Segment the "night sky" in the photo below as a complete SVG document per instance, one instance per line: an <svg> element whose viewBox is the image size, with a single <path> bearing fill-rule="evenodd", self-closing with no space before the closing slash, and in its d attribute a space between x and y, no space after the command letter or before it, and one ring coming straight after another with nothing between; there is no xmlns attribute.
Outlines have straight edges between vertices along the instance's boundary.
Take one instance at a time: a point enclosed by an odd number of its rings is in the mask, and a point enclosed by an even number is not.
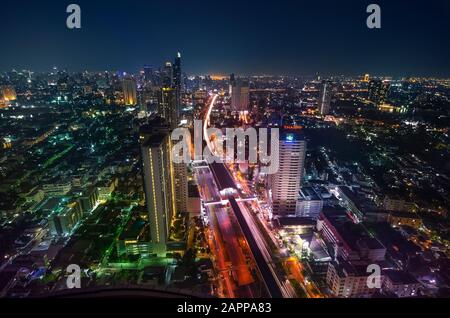
<svg viewBox="0 0 450 318"><path fill-rule="evenodd" d="M90 70L117 70L135 72L145 64L160 66L165 60L172 60L176 52L181 51L183 58L183 70L190 74L227 74L233 72L239 74L255 74L322 75L337 74L354 75L366 73L377 75L410 76L450 76L450 0L417 1L413 0L338 0L329 1L243 0L174 0L170 1L150 0L123 0L119 1L93 0L50 1L46 0L8 0L1 3L0 50L0 71L25 68L40 71L50 70L54 65L71 71ZM71 3L80 4L82 12L82 30L70 30L66 28L66 6ZM382 12L382 27L379 31L366 28L366 6L370 3L380 4Z"/></svg>

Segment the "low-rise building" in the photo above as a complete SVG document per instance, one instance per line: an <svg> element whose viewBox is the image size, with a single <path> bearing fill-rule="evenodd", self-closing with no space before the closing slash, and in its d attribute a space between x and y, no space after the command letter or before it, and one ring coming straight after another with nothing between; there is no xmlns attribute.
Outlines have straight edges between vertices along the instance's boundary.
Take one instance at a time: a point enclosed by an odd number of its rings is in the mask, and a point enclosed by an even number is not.
<svg viewBox="0 0 450 318"><path fill-rule="evenodd" d="M148 224L145 220L138 218L132 218L128 223L123 231L120 235L117 241L117 252L119 257L124 256L138 256L136 255L144 256L148 256L150 253L150 247L149 228Z"/></svg>
<svg viewBox="0 0 450 318"><path fill-rule="evenodd" d="M72 187L72 183L70 182L54 182L50 183L43 184L42 189L47 196L61 196L65 195L70 191Z"/></svg>
<svg viewBox="0 0 450 318"><path fill-rule="evenodd" d="M394 270L385 270L384 273L384 277L383 290L389 293L394 294L398 297L414 297L418 295L418 292L421 285L412 275L406 272Z"/></svg>
<svg viewBox="0 0 450 318"><path fill-rule="evenodd" d="M59 208L50 215L48 220L49 224L50 233L55 236L65 236L70 235L77 224L81 219L82 215L79 207L77 202L72 202L66 206Z"/></svg>
<svg viewBox="0 0 450 318"><path fill-rule="evenodd" d="M369 297L379 290L379 288L371 288L368 283L368 280L370 273L367 272L367 265L354 265L348 261L338 260L329 263L326 279L326 281L334 297L351 298ZM382 286L383 276L379 276L380 283L380 287Z"/></svg>
<svg viewBox="0 0 450 318"><path fill-rule="evenodd" d="M364 227L360 224L354 223L347 214L340 211L329 211L322 212L317 222L317 228L324 240L333 246L335 258L340 257L347 261L360 262L368 261L373 262L383 261L385 259L386 249L378 239L370 235Z"/></svg>
<svg viewBox="0 0 450 318"><path fill-rule="evenodd" d="M409 202L402 199L397 199L386 197L384 198L383 205L384 209L388 211L394 211L407 212L414 213L418 211L418 205L413 202Z"/></svg>
<svg viewBox="0 0 450 318"><path fill-rule="evenodd" d="M323 207L323 201L319 194L315 191L313 187L302 187L299 192L299 197L296 204L296 216L301 217L306 217L314 219L317 219L322 211Z"/></svg>
<svg viewBox="0 0 450 318"><path fill-rule="evenodd" d="M118 179L116 178L112 178L110 179L106 179L99 181L96 185L98 193L98 197L99 201L104 202L105 202L110 199L111 195L114 191L116 188L118 183Z"/></svg>

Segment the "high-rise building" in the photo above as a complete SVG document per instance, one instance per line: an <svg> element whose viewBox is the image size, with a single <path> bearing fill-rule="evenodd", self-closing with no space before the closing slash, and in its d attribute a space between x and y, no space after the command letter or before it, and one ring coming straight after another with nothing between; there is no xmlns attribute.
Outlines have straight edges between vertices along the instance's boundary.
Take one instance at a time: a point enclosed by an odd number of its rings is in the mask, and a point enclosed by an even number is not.
<svg viewBox="0 0 450 318"><path fill-rule="evenodd" d="M5 101L15 101L17 98L16 92L13 86L10 85L0 86L0 99L2 99Z"/></svg>
<svg viewBox="0 0 450 318"><path fill-rule="evenodd" d="M163 118L156 118L141 128L140 135L142 153L144 186L147 206L149 212L150 234L154 246L162 252L168 239L169 231L169 227L172 217L176 213L187 212L188 192L187 163L174 163L172 159L172 143L170 137L171 128Z"/></svg>
<svg viewBox="0 0 450 318"><path fill-rule="evenodd" d="M175 129L179 123L179 115L177 95L177 91L175 88L167 87L163 87L160 91L159 101L158 106L158 113L161 117L165 119L166 123L170 126L171 129Z"/></svg>
<svg viewBox="0 0 450 318"><path fill-rule="evenodd" d="M165 88L173 88L173 67L171 62L166 62L166 63L162 72L162 86Z"/></svg>
<svg viewBox="0 0 450 318"><path fill-rule="evenodd" d="M176 91L176 103L177 121L179 121L179 119L181 112L181 95L183 91L183 86L182 84L183 82L181 66L181 54L178 52L175 58L175 60L173 66L173 82L172 86Z"/></svg>
<svg viewBox="0 0 450 318"><path fill-rule="evenodd" d="M146 83L150 83L154 85L155 83L154 75L154 71L153 68L147 65L144 65L144 79Z"/></svg>
<svg viewBox="0 0 450 318"><path fill-rule="evenodd" d="M166 132L159 131L148 135L141 135L142 144L141 148L142 154L144 181L144 186L147 209L149 214L150 234L153 253L161 254L165 253L167 244L169 237L170 224L172 217L176 211L174 196L173 175L173 168L171 162L171 146L170 135Z"/></svg>
<svg viewBox="0 0 450 318"><path fill-rule="evenodd" d="M277 172L269 176L269 183L272 195L273 214L280 215L295 214L296 210L296 205L301 185L303 175L306 151L306 142L303 135L299 129L284 129L280 134L280 139L278 152L279 160L279 167Z"/></svg>
<svg viewBox="0 0 450 318"><path fill-rule="evenodd" d="M380 80L381 79L374 79L369 81L368 88L368 96L369 100L378 105L381 104L385 103L386 100L388 95L390 85L389 82Z"/></svg>
<svg viewBox="0 0 450 318"><path fill-rule="evenodd" d="M181 54L178 52L175 58L175 60L173 66L173 85L178 91L180 95L182 91L182 80L181 61Z"/></svg>
<svg viewBox="0 0 450 318"><path fill-rule="evenodd" d="M136 83L134 79L130 77L126 77L123 81L122 85L124 98L124 104L128 106L133 106L137 104L137 88Z"/></svg>
<svg viewBox="0 0 450 318"><path fill-rule="evenodd" d="M363 81L365 82L369 82L370 78L370 75L369 74L365 74L364 77Z"/></svg>
<svg viewBox="0 0 450 318"><path fill-rule="evenodd" d="M236 84L235 74L233 72L231 75L230 73L229 88L229 95L232 96L232 90L233 86L237 85Z"/></svg>
<svg viewBox="0 0 450 318"><path fill-rule="evenodd" d="M296 216L301 217L305 217L315 219L317 219L322 211L323 207L323 201L319 194L315 190L314 188L310 187L302 187L299 193L299 196L296 207Z"/></svg>
<svg viewBox="0 0 450 318"><path fill-rule="evenodd" d="M249 100L249 82L240 78L235 79L234 74L231 74L230 79L231 104L232 111L243 112L248 111L250 101Z"/></svg>
<svg viewBox="0 0 450 318"><path fill-rule="evenodd" d="M318 109L320 112L320 114L325 115L329 114L330 109L331 97L332 90L331 83L327 81L325 81L321 84L318 105Z"/></svg>

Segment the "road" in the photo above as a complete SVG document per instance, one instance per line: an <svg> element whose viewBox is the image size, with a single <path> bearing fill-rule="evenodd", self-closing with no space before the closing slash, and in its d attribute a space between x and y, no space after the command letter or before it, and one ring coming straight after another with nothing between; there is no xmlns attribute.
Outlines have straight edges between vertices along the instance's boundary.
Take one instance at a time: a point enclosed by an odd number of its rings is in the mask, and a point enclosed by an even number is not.
<svg viewBox="0 0 450 318"><path fill-rule="evenodd" d="M270 249L264 237L245 203L238 203L233 196L229 196L228 199L230 203L241 228L247 240L265 284L271 296L275 298L291 298L296 296L294 289L290 284L277 269L272 257ZM223 163L215 163L210 165L216 181L221 191L230 188L236 190L235 193L239 199L241 198L238 190L237 181L232 175ZM212 99L205 117L204 126L204 137L209 148L212 153L214 148L207 133L207 129L210 124L210 115L218 96L216 93Z"/></svg>
<svg viewBox="0 0 450 318"><path fill-rule="evenodd" d="M196 168L196 175L202 201L205 203L205 212L209 222L210 236L210 243L216 263L216 269L220 274L223 279L223 287L226 291L226 297L252 297L254 293L251 288L245 287L254 283L254 281L246 254L250 256L247 245L238 239L242 236L235 231L232 220L226 207L222 206L219 192L213 176L209 168Z"/></svg>

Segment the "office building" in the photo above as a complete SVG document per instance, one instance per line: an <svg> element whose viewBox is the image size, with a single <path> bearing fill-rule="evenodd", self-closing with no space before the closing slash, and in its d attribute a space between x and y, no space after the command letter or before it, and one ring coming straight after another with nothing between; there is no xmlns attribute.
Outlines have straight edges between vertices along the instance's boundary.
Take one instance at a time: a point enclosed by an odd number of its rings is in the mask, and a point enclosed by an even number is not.
<svg viewBox="0 0 450 318"><path fill-rule="evenodd" d="M136 83L134 79L130 77L123 79L123 86L124 104L128 106L133 106L137 104L137 88Z"/></svg>
<svg viewBox="0 0 450 318"><path fill-rule="evenodd" d="M174 86L173 75L173 67L171 62L166 62L166 63L162 72L162 86L165 88L173 88Z"/></svg>
<svg viewBox="0 0 450 318"><path fill-rule="evenodd" d="M302 187L299 192L299 197L296 206L296 216L301 217L305 217L315 219L317 219L322 211L323 207L323 201L319 194L311 187Z"/></svg>
<svg viewBox="0 0 450 318"><path fill-rule="evenodd" d="M357 265L341 260L333 261L328 264L328 268L326 276L326 281L329 288L334 297L345 298L356 298L369 297L379 290L378 288L369 288L367 281L369 276L366 265ZM380 275L380 282L383 282L384 277Z"/></svg>
<svg viewBox="0 0 450 318"><path fill-rule="evenodd" d="M169 236L170 224L172 217L176 211L174 196L174 192L173 169L171 163L171 147L170 136L167 132L159 131L146 136L141 135L142 145L142 155L144 179L144 186L147 209L149 214L148 220L150 225L150 237L153 249L153 253L161 254L165 253Z"/></svg>
<svg viewBox="0 0 450 318"><path fill-rule="evenodd" d="M177 213L184 212L188 212L188 178L187 163L175 163L171 161L171 169L173 169L173 176L174 198L176 210ZM151 120L148 124L141 127L140 132L141 137L141 142L144 143L152 136L156 134L168 134L170 138L170 133L171 129L167 122L164 118L158 117ZM172 149L173 144L170 141L170 148Z"/></svg>
<svg viewBox="0 0 450 318"><path fill-rule="evenodd" d="M177 90L171 87L164 87L160 89L158 108L158 113L166 122L169 125L170 129L174 129L178 127L179 122L178 103L178 97Z"/></svg>
<svg viewBox="0 0 450 318"><path fill-rule="evenodd" d="M145 82L150 84L155 85L154 72L153 68L147 65L144 65L143 71L144 79Z"/></svg>
<svg viewBox="0 0 450 318"><path fill-rule="evenodd" d="M90 187L89 189L84 190L78 198L78 202L82 213L83 215L86 214L90 213L94 210L97 205L99 201L99 195L98 188L94 187Z"/></svg>
<svg viewBox="0 0 450 318"><path fill-rule="evenodd" d="M374 79L369 81L368 88L368 96L369 100L377 105L378 105L382 104L386 102L389 90L390 85L389 82L380 80L381 79Z"/></svg>
<svg viewBox="0 0 450 318"><path fill-rule="evenodd" d="M182 84L182 80L181 61L181 54L178 52L175 58L175 60L173 66L173 87L177 89L179 93L180 94L181 94L183 86Z"/></svg>
<svg viewBox="0 0 450 318"><path fill-rule="evenodd" d="M98 193L98 200L102 202L106 202L107 201L111 198L111 194L113 193L116 188L118 184L118 179L115 177L110 176L108 179L104 179L97 182L96 186Z"/></svg>
<svg viewBox="0 0 450 318"><path fill-rule="evenodd" d="M75 227L81 219L82 215L78 202L73 202L64 207L60 207L54 211L49 217L49 225L50 233L55 236L66 236L70 235Z"/></svg>
<svg viewBox="0 0 450 318"><path fill-rule="evenodd" d="M177 125L180 119L181 109L181 95L184 89L183 88L183 80L181 66L181 54L178 52L175 58L175 60L173 66L173 82L171 87L175 89L176 99L176 105L177 121Z"/></svg>
<svg viewBox="0 0 450 318"><path fill-rule="evenodd" d="M64 182L58 182L55 177L55 182L50 182L43 184L42 189L46 196L61 196L65 195L70 191L72 187L72 183L70 181Z"/></svg>
<svg viewBox="0 0 450 318"><path fill-rule="evenodd" d="M354 264L366 264L379 262L385 260L386 249L379 240L369 234L363 225L355 223L350 218L345 211L328 211L321 213L317 222L317 229L326 242L332 246L334 251L334 259L342 258L345 261L351 262Z"/></svg>
<svg viewBox="0 0 450 318"><path fill-rule="evenodd" d="M278 148L279 163L278 172L269 176L269 184L271 191L272 205L274 214L279 215L295 214L297 201L301 185L303 175L306 151L306 142L299 129L285 129L280 133L279 150Z"/></svg>
<svg viewBox="0 0 450 318"><path fill-rule="evenodd" d="M249 109L249 93L250 93L248 81L240 78L235 78L234 73L230 77L230 81L231 103L231 110L242 113L243 112L247 112Z"/></svg>

